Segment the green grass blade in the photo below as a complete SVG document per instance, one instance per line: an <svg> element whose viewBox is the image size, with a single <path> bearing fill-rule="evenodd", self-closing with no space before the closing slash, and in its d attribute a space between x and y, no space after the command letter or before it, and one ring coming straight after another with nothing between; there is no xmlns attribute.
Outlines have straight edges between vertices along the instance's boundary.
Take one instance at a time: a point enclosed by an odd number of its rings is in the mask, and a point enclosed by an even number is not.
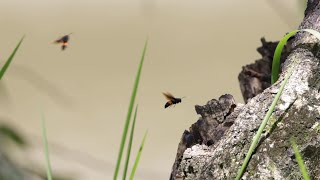
<svg viewBox="0 0 320 180"><path fill-rule="evenodd" d="M136 77L132 93L130 101L127 115L123 131L120 147L115 170L113 180L116 180L118 175L121 161L125 144L126 139L132 113L134 105L135 99L137 92L141 74L142 68L147 47L148 41L146 41L145 44L142 55L138 71Z"/></svg>
<svg viewBox="0 0 320 180"><path fill-rule="evenodd" d="M131 130L130 137L127 149L127 154L125 163L125 167L123 172L123 176L122 179L124 180L126 179L127 171L129 163L131 150L132 146L132 144L134 133L136 119L138 107L138 105L135 110L134 118L132 124Z"/></svg>
<svg viewBox="0 0 320 180"><path fill-rule="evenodd" d="M145 133L142 141L137 155L135 160L134 165L131 172L129 180L133 180L136 170L138 166L138 165L141 155L145 142L147 136L147 132L149 131L146 131Z"/></svg>
<svg viewBox="0 0 320 180"><path fill-rule="evenodd" d="M304 180L310 180L310 178L308 174L307 170L304 164L304 162L298 148L294 138L291 138L290 141L294 151L295 155L297 161L301 172L303 176Z"/></svg>
<svg viewBox="0 0 320 180"><path fill-rule="evenodd" d="M290 32L285 36L283 38L279 43L276 48L273 59L272 66L271 84L273 84L277 81L279 77L280 63L281 51L282 53L283 48L287 42L290 37L294 36L297 32L301 31L308 32L315 36L316 37L320 40L320 33L317 31L310 29L303 29L301 30L295 30Z"/></svg>
<svg viewBox="0 0 320 180"><path fill-rule="evenodd" d="M8 58L6 62L0 71L0 80L1 80L9 66L16 53L20 46L24 38L24 36L23 36L12 53L9 58Z"/></svg>
<svg viewBox="0 0 320 180"><path fill-rule="evenodd" d="M49 155L49 151L47 139L46 132L45 119L43 114L42 116L42 134L44 149L46 161L47 169L47 178L48 180L52 180L52 172L50 160Z"/></svg>
<svg viewBox="0 0 320 180"><path fill-rule="evenodd" d="M253 138L253 140L249 148L248 152L242 165L237 174L236 179L236 180L240 180L240 179L245 171L251 157L260 139L262 133L269 119L272 114L279 99L285 86L293 71L294 67L295 66L291 66L288 71L283 82L281 84L280 88L273 101L261 124L258 130L256 135ZM286 43L289 38L298 32L301 31L309 32L315 36L320 40L320 33L314 30L308 29L303 29L301 30L296 30L289 33L284 37L281 40L277 46L276 50L274 54L274 61L278 61L276 62L272 62L276 64L275 66L273 63L272 70L272 76L277 75L275 80L277 80L279 74L275 73L279 73L280 59L281 53L285 43Z"/></svg>
<svg viewBox="0 0 320 180"><path fill-rule="evenodd" d="M286 76L284 81L283 81L279 90L275 97L260 126L258 130L256 135L254 137L244 161L240 169L237 174L236 180L240 180L240 179L245 171L245 170L250 159L260 139L262 133L269 119L273 112L278 101L287 82L292 73L293 67L292 67Z"/></svg>
<svg viewBox="0 0 320 180"><path fill-rule="evenodd" d="M300 30L295 30L290 32L282 38L282 39L278 44L275 51L272 64L272 71L271 80L271 84L274 84L278 79L279 78L280 62L281 53L283 49L289 38L295 35Z"/></svg>

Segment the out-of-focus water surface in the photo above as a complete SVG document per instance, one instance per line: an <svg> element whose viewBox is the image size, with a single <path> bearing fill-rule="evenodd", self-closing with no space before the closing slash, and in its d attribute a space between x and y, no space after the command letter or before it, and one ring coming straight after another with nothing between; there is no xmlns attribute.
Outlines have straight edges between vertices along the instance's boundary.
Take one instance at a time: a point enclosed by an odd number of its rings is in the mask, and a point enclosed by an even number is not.
<svg viewBox="0 0 320 180"><path fill-rule="evenodd" d="M184 130L199 118L193 109L195 104L203 105L209 100L226 93L233 94L237 102L243 102L240 92L237 76L243 65L253 62L261 56L255 51L260 44L260 38L264 36L268 40L278 40L287 32L298 26L302 18L302 14L296 4L287 0L281 2L273 0L264 1L238 0L225 1L221 0L212 1L206 0L135 0L125 1L111 0L107 1L95 0L57 0L53 1L33 0L26 1L14 0L1 0L0 5L0 62L2 66L20 38L25 34L25 39L5 77L0 83L0 121L14 125L25 134L34 145L29 151L30 159L36 159L40 164L44 164L41 141L41 112L45 113L50 149L51 161L55 172L74 175L78 180L99 179L111 179L113 173L125 118L136 72L145 40L150 38L137 99L139 108L132 155L135 156L144 132L147 128L149 133L138 169L136 179L147 180L151 179L156 180L168 179L175 156L178 143ZM186 96L182 103L173 108L164 109L165 100L161 93L168 91L179 97ZM52 42L60 36L72 32L70 45L64 53ZM281 7L285 7L285 11L281 13ZM290 4L284 6L285 1Z"/></svg>

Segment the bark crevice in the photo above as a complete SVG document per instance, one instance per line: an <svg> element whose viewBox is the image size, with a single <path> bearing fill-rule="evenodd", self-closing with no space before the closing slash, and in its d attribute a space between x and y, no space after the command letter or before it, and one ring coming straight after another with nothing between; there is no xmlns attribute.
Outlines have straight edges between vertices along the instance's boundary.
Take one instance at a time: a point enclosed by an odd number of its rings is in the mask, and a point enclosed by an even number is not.
<svg viewBox="0 0 320 180"><path fill-rule="evenodd" d="M270 75L272 58L276 43L268 42L262 39L262 47L257 49L263 57L255 63L244 67L239 76L240 85L246 104L240 105L232 101L235 106L233 111L228 111L232 106L225 106L222 112L231 112L225 117L221 111L220 100L211 100L204 106L196 106L196 112L202 116L196 123L191 126L190 130L185 132L179 145L176 160L171 173L171 179L234 179L243 161L251 143L253 137L280 87L286 73L289 64L294 61L298 62L283 92L279 102L268 123L264 133L263 138L251 159L243 179L302 179L289 139L295 137L300 148L310 175L314 179L320 179L320 95L319 91L320 85L320 68L317 44L318 40L309 33L298 33L283 53L283 71L279 79L274 85L270 86ZM305 12L306 16L298 29L313 29L319 31L320 27L320 6L318 1L308 1L308 7ZM198 128L200 140L187 144L184 138L195 132L194 127ZM227 127L221 125L228 122L228 117L230 122ZM219 104L214 106L209 104Z"/></svg>

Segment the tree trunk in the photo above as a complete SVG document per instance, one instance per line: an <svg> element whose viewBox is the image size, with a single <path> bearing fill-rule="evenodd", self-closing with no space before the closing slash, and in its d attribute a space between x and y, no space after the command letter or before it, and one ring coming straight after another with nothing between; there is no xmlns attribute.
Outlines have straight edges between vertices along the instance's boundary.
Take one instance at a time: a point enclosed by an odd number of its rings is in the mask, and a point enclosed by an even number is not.
<svg viewBox="0 0 320 180"><path fill-rule="evenodd" d="M270 87L270 75L272 58L275 46L262 39L263 46L258 51L262 54L263 58L255 63L244 67L239 76L241 89L246 103L245 105L236 104L231 95L223 95L217 100L210 100L206 105L195 107L197 113L201 115L200 119L190 127L189 131L185 131L179 144L176 159L173 166L170 179L198 179L202 180L207 179L234 179L247 153L253 138L257 131L276 94L285 75L288 65L295 60L299 62L295 68L268 123L263 135L252 157L242 178L247 179L303 179L300 171L292 148L289 139L295 137L309 174L312 179L320 179L320 92L320 72L318 39L308 33L299 33L292 39L291 43L283 54L286 60L283 64L282 73L278 81ZM320 30L320 7L319 0L309 0L307 6L304 19L298 29L308 29Z"/></svg>

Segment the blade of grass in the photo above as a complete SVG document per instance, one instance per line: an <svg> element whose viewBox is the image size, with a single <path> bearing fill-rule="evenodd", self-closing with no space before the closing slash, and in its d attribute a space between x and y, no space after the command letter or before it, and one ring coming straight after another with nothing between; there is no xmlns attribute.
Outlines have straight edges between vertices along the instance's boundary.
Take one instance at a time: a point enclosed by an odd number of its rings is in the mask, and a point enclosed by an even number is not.
<svg viewBox="0 0 320 180"><path fill-rule="evenodd" d="M245 171L245 170L250 159L260 139L262 133L269 119L273 112L278 101L287 82L292 73L293 67L292 67L286 76L283 82L282 83L280 88L274 99L261 124L258 130L256 135L254 137L244 161L240 169L237 174L236 180L240 180L240 179Z"/></svg>
<svg viewBox="0 0 320 180"><path fill-rule="evenodd" d="M244 161L236 176L236 180L240 180L240 179L245 171L247 166L254 151L260 139L262 133L269 119L272 114L279 99L285 86L293 71L294 67L295 66L291 66L288 71L285 77L285 78L281 84L280 88L273 101L262 122L258 130L256 135L254 136L251 144L247 153ZM315 36L320 40L320 33L314 30L308 29L303 29L301 30L295 30L289 33L284 37L281 40L277 46L275 51L273 60L278 62L272 62L276 64L276 65L273 64L272 69L272 76L277 75L275 80L277 80L279 71L280 62L280 58L282 50L285 44L289 38L298 32L301 31L309 32Z"/></svg>
<svg viewBox="0 0 320 180"><path fill-rule="evenodd" d="M290 141L294 151L295 155L297 161L301 172L303 176L304 180L310 180L310 178L308 174L308 172L304 164L304 162L297 146L296 142L294 138L291 138Z"/></svg>
<svg viewBox="0 0 320 180"><path fill-rule="evenodd" d="M50 160L49 155L49 151L47 139L46 132L45 119L43 113L42 115L42 134L44 149L46 161L47 169L47 178L48 180L52 180L52 172Z"/></svg>
<svg viewBox="0 0 320 180"><path fill-rule="evenodd" d="M134 165L131 172L129 180L133 180L136 170L138 166L142 151L144 146L148 131L145 132L145 133L142 141L137 155L135 160Z"/></svg>
<svg viewBox="0 0 320 180"><path fill-rule="evenodd" d="M126 139L132 113L134 105L135 99L137 92L141 74L143 64L146 51L147 47L148 41L146 40L142 55L138 71L136 77L132 93L130 101L126 119L123 131L120 147L115 170L113 180L116 180L118 175L121 161L125 144Z"/></svg>
<svg viewBox="0 0 320 180"><path fill-rule="evenodd" d="M288 34L283 37L283 38L278 44L274 53L274 55L272 65L272 69L271 84L274 84L278 79L279 78L280 62L281 53L283 49L289 38L295 35L300 30L295 30L288 33Z"/></svg>
<svg viewBox="0 0 320 180"><path fill-rule="evenodd" d="M126 178L128 166L130 158L130 156L132 145L133 138L135 126L136 119L138 107L138 106L137 104L135 111L134 118L132 124L131 130L130 137L127 149L127 154L125 163L125 167L123 172L123 176L122 179L125 180Z"/></svg>
<svg viewBox="0 0 320 180"><path fill-rule="evenodd" d="M11 53L10 57L9 57L4 65L0 71L0 80L1 80L9 66L16 53L20 46L24 38L24 36L23 36L12 53Z"/></svg>
<svg viewBox="0 0 320 180"><path fill-rule="evenodd" d="M320 40L320 33L317 31L310 29L304 29L300 30L295 30L290 32L282 38L282 39L277 46L274 55L272 65L272 69L271 84L273 84L277 81L279 77L280 63L281 51L282 53L283 48L287 42L289 38L293 36L298 32L308 32L315 36L316 37Z"/></svg>

